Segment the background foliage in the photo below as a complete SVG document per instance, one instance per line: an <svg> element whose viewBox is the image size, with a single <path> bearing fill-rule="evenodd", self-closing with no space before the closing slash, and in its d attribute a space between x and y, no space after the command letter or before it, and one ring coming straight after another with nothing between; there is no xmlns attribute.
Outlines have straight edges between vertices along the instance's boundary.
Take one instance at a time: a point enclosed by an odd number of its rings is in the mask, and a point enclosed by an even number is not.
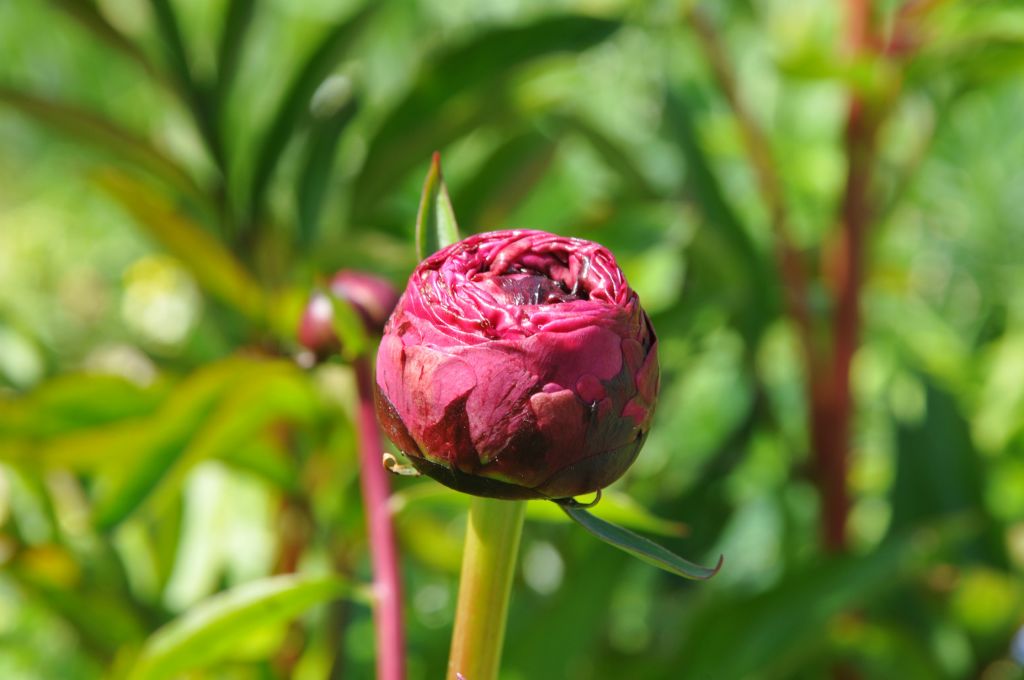
<svg viewBox="0 0 1024 680"><path fill-rule="evenodd" d="M1024 234L1019 206L1024 190L1024 9L1011 0L832 3L809 0L734 0L718 3L422 0L382 3L264 0L14 0L0 4L0 672L3 678L188 677L369 677L373 663L364 530L355 469L351 375L337 362L309 371L297 367L292 329L311 284L342 266L372 270L401 283L414 264L412 232L421 179L433 150L440 149L463 231L525 225L598 240L615 251L659 329L664 388L651 440L618 491L613 509L695 560L727 556L725 569L706 585L684 582L623 556L540 508L530 508L503 665L507 678L1020 678L1011 641L1024 618ZM466 503L429 481L396 479L394 508L403 551L412 674L436 678L444 671ZM849 414L849 444L832 445L850 500L833 511L817 438L844 427ZM852 343L851 408L828 411L829 368L844 340ZM842 303L843 260L831 259L854 225L862 227L862 280L853 277L853 307ZM864 214L851 213L850 177L865 178ZM841 325L841 309L862 311L850 334ZM868 9L872 29L867 39L851 24ZM828 538L829 516L844 533Z"/></svg>

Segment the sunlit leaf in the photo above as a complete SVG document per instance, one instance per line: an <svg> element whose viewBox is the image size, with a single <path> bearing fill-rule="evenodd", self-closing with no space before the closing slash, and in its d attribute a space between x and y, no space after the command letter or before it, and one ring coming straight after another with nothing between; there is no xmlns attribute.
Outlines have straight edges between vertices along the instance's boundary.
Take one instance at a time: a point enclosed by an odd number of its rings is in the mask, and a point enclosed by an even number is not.
<svg viewBox="0 0 1024 680"><path fill-rule="evenodd" d="M259 144L251 183L250 200L252 215L258 214L265 200L266 190L277 167L280 157L309 108L312 95L362 32L379 5L370 2L353 16L330 28L313 49L308 58L296 72Z"/></svg>
<svg viewBox="0 0 1024 680"><path fill-rule="evenodd" d="M486 159L469 180L456 187L454 203L458 205L463 221L479 229L494 229L508 226L506 220L512 212L529 194L532 189L542 180L554 157L559 141L537 131L530 131L510 138L489 154Z"/></svg>
<svg viewBox="0 0 1024 680"><path fill-rule="evenodd" d="M251 365L230 378L200 413L193 412L192 427L183 427L172 419L173 412L164 411L154 424L160 436L149 441L124 468L107 469L94 509L96 524L103 529L115 526L145 501L158 510L177 496L187 475L199 462L229 454L237 447L244 445L271 422L307 420L314 404L310 386L294 367L284 362L264 362Z"/></svg>
<svg viewBox="0 0 1024 680"><path fill-rule="evenodd" d="M712 568L704 567L690 562L648 539L624 528L598 518L585 509L562 503L561 509L571 518L592 534L607 543L628 553L641 560L670 573L689 579L705 580L715 575L722 566L723 558L719 559L718 564Z"/></svg>
<svg viewBox="0 0 1024 680"><path fill-rule="evenodd" d="M142 387L122 377L109 375L67 373L44 382L28 394L17 399L0 400L0 438L16 435L30 437L50 437L86 427L95 426L120 419L137 417L150 413L156 408L166 392L166 386L159 383L149 387Z"/></svg>
<svg viewBox="0 0 1024 680"><path fill-rule="evenodd" d="M296 194L300 241L305 245L312 243L318 231L321 209L328 191L337 148L342 134L358 109L358 105L353 99L324 119L314 121L305 144L305 155L296 186Z"/></svg>
<svg viewBox="0 0 1024 680"><path fill-rule="evenodd" d="M207 667L229 658L237 645L251 635L269 626L279 625L301 614L313 606L343 597L351 590L348 584L338 576L283 575L245 584L210 598L157 631L147 640L129 676L129 680L158 680L176 677L186 671Z"/></svg>
<svg viewBox="0 0 1024 680"><path fill-rule="evenodd" d="M366 214L390 187L403 179L427 154L442 147L485 120L496 120L507 114L509 103L503 100L501 85L509 74L539 58L557 53L581 51L606 39L619 27L619 22L583 16L564 15L543 18L527 25L497 28L479 33L466 43L448 49L427 62L409 93L395 104L371 142L365 165L357 181L353 198L357 217Z"/></svg>
<svg viewBox="0 0 1024 680"><path fill-rule="evenodd" d="M460 240L458 225L448 192L442 176L439 154L435 152L432 157L431 164L425 179L417 215L415 233L418 258L423 259L444 247Z"/></svg>
<svg viewBox="0 0 1024 680"><path fill-rule="evenodd" d="M256 0L230 0L226 11L218 45L217 58L217 100L219 110L223 110L227 94L237 74L245 38L255 13Z"/></svg>
<svg viewBox="0 0 1024 680"><path fill-rule="evenodd" d="M161 246L180 260L189 269L203 289L251 318L261 318L264 312L263 293L259 285L245 268L223 244L199 226L186 214L145 184L121 172L110 170L97 174L97 183L120 202L135 219L136 223Z"/></svg>
<svg viewBox="0 0 1024 680"><path fill-rule="evenodd" d="M108 154L136 165L171 185L201 206L208 205L208 197L189 174L176 163L139 135L96 113L67 103L41 97L31 93L0 85L0 105L9 107L27 116L31 121L44 125Z"/></svg>

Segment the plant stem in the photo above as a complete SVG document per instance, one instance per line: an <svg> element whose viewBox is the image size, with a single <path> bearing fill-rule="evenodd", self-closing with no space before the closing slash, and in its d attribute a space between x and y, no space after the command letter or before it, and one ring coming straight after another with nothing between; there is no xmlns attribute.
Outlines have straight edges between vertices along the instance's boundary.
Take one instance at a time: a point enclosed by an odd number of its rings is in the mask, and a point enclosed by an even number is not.
<svg viewBox="0 0 1024 680"><path fill-rule="evenodd" d="M510 501L476 497L471 504L463 559L457 608L447 675L450 680L456 680L460 675L466 680L494 680L498 677L510 593L525 512L525 501Z"/></svg>
<svg viewBox="0 0 1024 680"><path fill-rule="evenodd" d="M374 618L377 646L377 680L403 680L406 674L404 634L401 607L401 588L394 530L388 503L390 491L387 475L381 460L383 449L373 402L373 386L369 361L363 356L353 362L356 375L359 401L356 423L359 437L360 463L360 478L367 523L369 544L373 574L373 586L375 597Z"/></svg>

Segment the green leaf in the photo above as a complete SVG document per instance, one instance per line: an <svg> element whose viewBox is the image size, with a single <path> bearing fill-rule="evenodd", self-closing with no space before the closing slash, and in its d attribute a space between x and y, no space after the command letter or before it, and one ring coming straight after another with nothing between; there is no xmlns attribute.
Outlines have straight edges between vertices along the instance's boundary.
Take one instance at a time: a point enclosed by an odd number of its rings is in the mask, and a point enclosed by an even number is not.
<svg viewBox="0 0 1024 680"><path fill-rule="evenodd" d="M614 522L638 530L669 537L682 537L689 531L685 524L656 516L631 497L621 492L605 490L598 504L591 509L591 513L609 522ZM393 514L423 514L407 512L412 508L418 508L424 505L457 510L468 509L472 497L432 482L410 485L392 494L389 503ZM566 523L571 521L556 505L547 501L532 501L527 504L526 519L547 523Z"/></svg>
<svg viewBox="0 0 1024 680"><path fill-rule="evenodd" d="M137 62L153 77L163 81L163 75L156 69L143 50L135 43L126 37L112 25L105 18L94 3L81 0L50 0L51 4L63 11L95 36L111 47Z"/></svg>
<svg viewBox="0 0 1024 680"><path fill-rule="evenodd" d="M348 100L336 111L325 118L314 121L305 144L305 155L296 187L296 193L300 240L305 247L313 242L319 229L319 219L335 159L336 150L342 134L357 112L359 106L355 100Z"/></svg>
<svg viewBox="0 0 1024 680"><path fill-rule="evenodd" d="M0 438L8 436L49 437L126 418L140 417L154 411L167 390L160 384L144 388L124 378L109 375L68 373L51 379L38 386L30 393L18 399L0 400Z"/></svg>
<svg viewBox="0 0 1024 680"><path fill-rule="evenodd" d="M458 138L484 121L507 117L512 105L505 99L507 78L517 70L540 58L558 53L579 52L604 40L619 28L619 22L578 15L545 17L527 25L501 27L479 33L469 42L446 49L429 61L406 96L398 101L371 141L364 166L356 182L353 210L358 219L370 213L381 197L406 176L425 155Z"/></svg>
<svg viewBox="0 0 1024 680"><path fill-rule="evenodd" d="M148 186L126 174L113 170L97 173L96 182L112 196L133 216L140 227L167 251L179 259L190 270L204 290L223 301L251 319L261 319L264 312L263 291L247 270L223 244L193 221L190 217Z"/></svg>
<svg viewBox="0 0 1024 680"><path fill-rule="evenodd" d="M353 305L345 300L328 293L328 297L332 306L332 328L340 341L342 354L349 361L353 360L366 352L370 345L364 321Z"/></svg>
<svg viewBox="0 0 1024 680"><path fill-rule="evenodd" d="M444 183L440 163L440 154L435 152L432 157L431 164L424 182L421 199L417 213L415 237L417 254L421 260L443 248L460 240L458 226L447 188Z"/></svg>
<svg viewBox="0 0 1024 680"><path fill-rule="evenodd" d="M150 0L149 4L152 10L156 26L164 45L166 57L181 95L192 114L197 127L213 158L222 169L225 165L225 157L210 89L207 83L201 82L193 73L188 52L176 13L169 0Z"/></svg>
<svg viewBox="0 0 1024 680"><path fill-rule="evenodd" d="M201 461L226 456L260 434L270 423L307 421L315 405L309 384L293 365L286 362L261 362L228 379L215 399L197 415L202 419L191 427L180 427L172 420L174 412L165 412L154 429L166 434L151 441L147 450L126 466L110 469L104 478L94 508L95 522L102 530L116 526L144 503L158 513L176 498L189 472Z"/></svg>
<svg viewBox="0 0 1024 680"><path fill-rule="evenodd" d="M578 116L563 115L559 117L558 122L568 132L573 132L583 137L595 152L602 157L609 169L619 175L624 182L629 196L643 200L653 200L662 198L662 191L655 187L636 163L634 156L596 126Z"/></svg>
<svg viewBox="0 0 1024 680"><path fill-rule="evenodd" d="M225 99L237 73L245 37L255 12L256 4L255 0L230 0L225 16L218 45L217 70L217 101L219 110L223 110Z"/></svg>
<svg viewBox="0 0 1024 680"><path fill-rule="evenodd" d="M459 211L465 223L474 225L480 229L492 229L504 226L508 217L528 195L541 179L550 166L558 146L558 140L534 130L522 134L509 138L489 154L486 160L474 172L471 178L456 190L454 202L460 206Z"/></svg>
<svg viewBox="0 0 1024 680"><path fill-rule="evenodd" d="M795 676L807 666L809 658L821 653L829 637L829 623L838 615L852 608L863 610L880 595L904 583L911 577L929 568L942 553L977 529L961 517L889 540L869 555L836 559L791 573L775 588L752 596L724 590L719 597L713 597L696 613L676 657L665 662L683 670L681 678L728 680L756 677L786 678Z"/></svg>
<svg viewBox="0 0 1024 680"><path fill-rule="evenodd" d="M715 575L721 567L725 557L720 558L717 565L712 569L694 564L675 554L658 544L628 530L600 519L581 508L566 504L560 504L561 509L571 518L601 540L628 553L641 560L668 572L688 579L705 580Z"/></svg>
<svg viewBox="0 0 1024 680"><path fill-rule="evenodd" d="M340 598L351 590L347 582L337 576L283 575L248 583L212 597L155 632L145 643L128 678L132 680L160 680L179 676L186 671L210 666L230 657L237 645L265 627L279 625L297 616L313 606Z"/></svg>
<svg viewBox="0 0 1024 680"><path fill-rule="evenodd" d="M209 200L205 192L186 171L143 138L113 122L90 111L65 103L43 98L33 94L0 85L0 105L5 105L27 116L32 122L41 124L112 156L129 162L145 170L196 202L200 206L209 207Z"/></svg>
<svg viewBox="0 0 1024 680"><path fill-rule="evenodd" d="M365 26L378 7L378 3L369 3L352 17L330 28L294 76L259 144L250 191L250 209L253 216L258 216L265 203L265 193L277 167L280 158L302 119L308 112L312 96L333 68L361 34Z"/></svg>

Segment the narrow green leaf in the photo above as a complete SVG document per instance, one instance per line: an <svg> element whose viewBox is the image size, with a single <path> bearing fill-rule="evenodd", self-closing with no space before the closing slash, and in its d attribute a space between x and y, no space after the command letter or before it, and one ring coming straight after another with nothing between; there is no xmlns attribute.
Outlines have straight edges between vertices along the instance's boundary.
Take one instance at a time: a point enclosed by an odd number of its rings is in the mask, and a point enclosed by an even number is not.
<svg viewBox="0 0 1024 680"><path fill-rule="evenodd" d="M254 167L249 197L251 215L258 216L264 205L266 190L276 170L278 162L303 117L307 114L313 94L354 42L362 33L365 26L378 7L378 3L369 3L353 16L329 29L294 76L260 142Z"/></svg>
<svg viewBox="0 0 1024 680"><path fill-rule="evenodd" d="M486 160L474 172L471 178L456 189L454 202L460 206L459 211L465 223L481 229L499 228L506 225L509 216L529 194L542 178L550 166L558 146L558 140L535 130L509 138L489 154Z"/></svg>
<svg viewBox="0 0 1024 680"><path fill-rule="evenodd" d="M343 299L327 294L332 306L332 326L340 342L342 349L342 354L350 361L362 355L369 347L369 341L363 319L352 305Z"/></svg>
<svg viewBox="0 0 1024 680"><path fill-rule="evenodd" d="M537 59L555 54L579 52L604 40L619 28L619 22L578 15L564 15L543 18L525 25L500 27L478 33L471 41L448 48L428 61L409 92L396 103L371 141L364 166L357 180L353 198L353 212L359 218L371 213L377 202L414 169L421 158L487 121L499 120L511 116L512 104L504 99L508 77Z"/></svg>
<svg viewBox="0 0 1024 680"><path fill-rule="evenodd" d="M443 248L460 240L458 226L447 188L444 183L440 163L440 154L436 151L432 157L431 164L425 179L416 221L416 243L417 255L421 260Z"/></svg>
<svg viewBox="0 0 1024 680"><path fill-rule="evenodd" d="M150 187L126 174L113 170L98 173L96 179L99 185L121 203L147 233L171 254L178 258L190 270L204 290L253 319L260 319L264 312L263 293L259 285L246 269L222 243Z"/></svg>
<svg viewBox="0 0 1024 680"><path fill-rule="evenodd" d="M129 680L160 680L179 676L185 671L207 667L230 657L235 647L250 635L268 626L281 625L315 605L338 599L351 591L347 582L337 576L283 575L248 583L212 597L158 630L147 640L129 676Z"/></svg>
<svg viewBox="0 0 1024 680"><path fill-rule="evenodd" d="M43 98L33 94L0 85L0 104L22 113L32 121L41 124L101 151L136 165L172 186L201 206L208 206L209 200L205 192L185 170L143 138L113 122L90 111L65 103Z"/></svg>
<svg viewBox="0 0 1024 680"><path fill-rule="evenodd" d="M166 391L159 383L150 387L141 387L130 381L117 376L94 374L71 373L52 378L36 387L31 393L16 399L0 400L0 440L6 436L18 435L36 438L49 437L118 420L146 415L156 408Z"/></svg>
<svg viewBox="0 0 1024 680"><path fill-rule="evenodd" d="M305 246L309 246L314 240L318 231L321 209L326 195L338 145L343 132L358 110L358 103L351 99L326 118L314 121L305 144L305 155L296 187L296 194L300 241Z"/></svg>
<svg viewBox="0 0 1024 680"><path fill-rule="evenodd" d="M141 48L109 23L93 2L86 2L82 0L49 0L51 4L63 11L96 37L115 50L120 52L138 63L153 77L166 83L164 76L153 64Z"/></svg>
<svg viewBox="0 0 1024 680"><path fill-rule="evenodd" d="M192 114L197 127L211 154L220 168L225 167L225 159L209 85L199 80L193 72L184 38L182 34L177 16L169 0L150 0L149 4L154 16L157 29L164 44L168 62L181 95Z"/></svg>
<svg viewBox="0 0 1024 680"><path fill-rule="evenodd" d="M165 434L151 441L126 466L106 469L94 508L95 522L103 530L117 525L143 504L158 513L177 497L189 472L201 461L227 456L256 437L271 423L307 421L314 407L314 399L308 383L293 365L286 362L253 362L231 377L191 420L191 427L181 427L174 419L175 411L167 409L153 425L153 430Z"/></svg>
<svg viewBox="0 0 1024 680"><path fill-rule="evenodd" d="M630 554L639 559L668 572L688 579L705 580L715 575L721 567L725 557L720 558L714 569L696 565L673 553L662 546L619 526L610 523L598 518L581 508L560 504L561 509L571 518L601 540Z"/></svg>
<svg viewBox="0 0 1024 680"><path fill-rule="evenodd" d="M255 0L230 0L225 16L218 45L217 70L217 90L216 95L218 110L223 110L225 99L237 73L245 37L255 12L256 4Z"/></svg>
<svg viewBox="0 0 1024 680"><path fill-rule="evenodd" d="M602 157L609 169L619 175L626 185L630 196L644 200L655 200L663 198L662 193L646 176L643 171L636 163L633 155L597 127L578 116L564 115L559 117L559 123L566 131L578 134Z"/></svg>

